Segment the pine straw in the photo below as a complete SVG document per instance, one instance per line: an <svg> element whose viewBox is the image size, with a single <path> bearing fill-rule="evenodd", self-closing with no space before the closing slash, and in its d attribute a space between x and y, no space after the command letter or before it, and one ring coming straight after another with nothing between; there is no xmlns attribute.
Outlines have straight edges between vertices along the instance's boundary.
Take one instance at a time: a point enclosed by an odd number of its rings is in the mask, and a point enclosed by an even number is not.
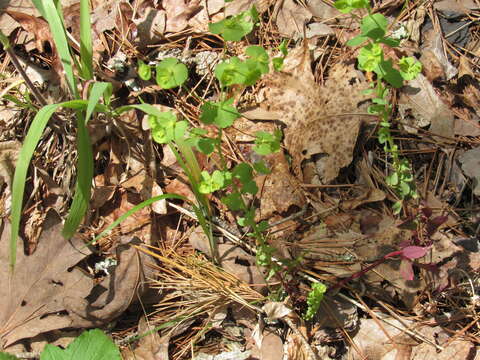
<svg viewBox="0 0 480 360"><path fill-rule="evenodd" d="M182 339L177 341L177 349L173 358L179 358L189 350L208 329L210 321L219 308L224 308L230 306L244 307L254 312L262 312L255 304L264 301L264 296L259 293L233 275L216 266L203 256L193 252L187 255L150 246L146 247L135 246L138 250L142 251L158 260L158 264L150 264L155 273L155 278L149 279L151 287L157 289L163 294L163 298L156 306L156 310L152 315L151 324L163 324L173 320L178 321L178 325L193 320L202 322L200 326L196 326L193 330L183 334Z"/></svg>

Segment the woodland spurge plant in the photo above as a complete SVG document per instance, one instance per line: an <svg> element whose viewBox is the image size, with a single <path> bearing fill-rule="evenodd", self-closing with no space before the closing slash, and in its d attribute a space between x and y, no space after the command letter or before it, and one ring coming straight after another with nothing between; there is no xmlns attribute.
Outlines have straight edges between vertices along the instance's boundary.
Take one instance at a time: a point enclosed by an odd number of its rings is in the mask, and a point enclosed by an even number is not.
<svg viewBox="0 0 480 360"><path fill-rule="evenodd" d="M228 168L222 144L223 133L224 129L230 127L240 115L233 103L234 99L227 96L228 89L234 85L247 86L255 84L262 75L269 72L271 59L266 50L260 46L250 46L245 50L246 60L236 57L230 57L218 63L213 73L219 82L221 91L218 101L208 101L197 99L201 104L199 122L216 127L216 136L209 137L206 130L199 128L191 128L186 120L178 119L173 112L165 112L159 115L150 115L149 122L153 138L157 143L169 145L188 178L197 201L195 212L205 233L209 237L212 253L216 255L216 246L212 232L211 222L213 214L206 194L216 193L220 194L222 202L231 210L239 214L238 221L239 225L250 229L249 235L255 238L258 246L257 261L259 265L274 266L271 257L273 251L265 241L264 232L267 226L266 222L255 223L255 207L249 203L248 198L257 195L258 188L254 180L255 174L268 174L269 170L263 161L237 164L233 169ZM253 29L258 19L257 10L253 7L249 10L210 25L210 31L221 36L227 41L239 41ZM158 85L165 89L182 86L189 76L187 67L174 58L167 58L155 66L155 78ZM274 134L258 131L256 135L254 150L258 155L267 155L280 150L281 132L277 130ZM210 157L216 153L216 169L212 173L201 171L194 154L195 149ZM152 69L143 62L139 62L139 73L145 81L152 77ZM281 62L282 56L273 62L277 68Z"/></svg>
<svg viewBox="0 0 480 360"><path fill-rule="evenodd" d="M403 201L418 197L410 164L407 159L400 157L398 146L394 141L391 131L391 122L392 106L389 102L389 93L391 88L402 88L404 80L412 80L422 71L421 63L412 57L403 57L399 59L395 67L392 59L385 59L384 46L399 47L399 41L387 36L388 21L382 14L374 13L373 15L369 0L340 0L335 3L335 8L344 13L351 13L354 17L358 17L351 12L357 9L363 9L367 14L361 18L360 34L347 42L347 45L356 47L361 45L358 55L358 65L361 70L375 74L376 79L371 85L371 91L377 96L372 100L374 104L367 109L370 114L378 115L379 119L378 141L383 145L386 153L390 158L390 164L391 168L385 182L396 192L400 200L395 203L393 207L394 213L399 213L402 208Z"/></svg>

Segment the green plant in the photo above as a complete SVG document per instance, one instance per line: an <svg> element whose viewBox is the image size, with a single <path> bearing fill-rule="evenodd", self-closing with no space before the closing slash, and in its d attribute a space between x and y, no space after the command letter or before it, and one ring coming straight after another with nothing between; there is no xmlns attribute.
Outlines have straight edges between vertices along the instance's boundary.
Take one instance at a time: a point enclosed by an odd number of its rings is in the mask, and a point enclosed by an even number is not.
<svg viewBox="0 0 480 360"><path fill-rule="evenodd" d="M46 345L40 355L40 360L76 360L80 359L85 360L120 360L121 358L120 352L118 348L110 338L102 331L98 329L92 329L94 330L85 331L79 336L65 349L49 344ZM9 360L16 359L18 358L8 353L0 352L0 360Z"/></svg>
<svg viewBox="0 0 480 360"><path fill-rule="evenodd" d="M148 117L153 140L161 144L168 144L189 180L197 203L191 204L203 230L209 239L212 254L217 254L215 241L211 227L212 212L207 195L216 192L221 193L221 200L232 211L239 212L238 224L250 228L249 236L255 237L258 246L257 259L259 265L274 265L270 258L273 251L266 242L264 232L267 227L267 222L255 223L255 207L247 202L247 198L259 192L254 179L256 173L266 174L270 171L262 160L253 164L243 163L238 164L232 169L228 169L222 147L223 129L229 128L240 115L233 103L233 99L226 96L228 88L234 85L248 86L255 84L262 75L268 72L271 60L265 49L259 46L250 46L245 51L246 59L242 60L238 57L231 57L222 61L216 66L214 73L220 84L221 90L218 102L199 100L201 113L199 119L202 123L216 127L216 136L208 137L206 131L200 128L191 128L186 120L178 119L173 112L166 112ZM252 8L235 16L229 17L209 27L212 32L220 35L227 41L239 41L253 29L258 19L256 8ZM167 88L182 86L188 77L187 68L176 59L170 58L162 61L155 67L155 80L160 87ZM277 131L273 134L258 132L256 136L254 151L261 155L268 155L280 149L281 132ZM217 155L217 169L210 173L201 170L194 153L194 148L208 156ZM145 81L151 78L153 69L143 62L139 62L139 74ZM286 49L284 44L282 54L286 55Z"/></svg>
<svg viewBox="0 0 480 360"><path fill-rule="evenodd" d="M311 321L314 317L318 310L322 301L327 288L324 284L320 283L313 283L311 291L307 294L307 304L308 306L305 314L304 315L304 320Z"/></svg>
<svg viewBox="0 0 480 360"><path fill-rule="evenodd" d="M367 14L361 19L360 34L346 43L350 46L357 46L362 45L358 54L358 66L362 70L376 74L376 79L371 85L375 98L372 100L374 104L369 107L368 112L380 118L378 134L378 141L384 146L384 150L391 157L391 169L385 181L398 195L399 199L393 206L394 213L400 213L404 200L418 197L410 164L407 159L401 157L391 132L392 125L390 119L392 112L392 106L389 101L389 87L398 88L402 87L404 80L413 80L421 71L421 63L411 57L402 57L394 67L392 59L386 59L383 46L398 47L400 42L394 38L386 36L388 28L388 20L381 14L373 13L368 0L340 0L335 2L335 6L340 12L349 13L356 9L367 9Z"/></svg>

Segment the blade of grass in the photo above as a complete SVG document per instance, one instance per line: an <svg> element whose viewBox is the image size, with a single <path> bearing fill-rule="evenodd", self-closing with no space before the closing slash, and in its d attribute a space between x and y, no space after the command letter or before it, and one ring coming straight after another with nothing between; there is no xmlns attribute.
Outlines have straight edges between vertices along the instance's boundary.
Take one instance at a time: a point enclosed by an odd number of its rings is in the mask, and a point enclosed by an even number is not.
<svg viewBox="0 0 480 360"><path fill-rule="evenodd" d="M86 108L88 102L80 100L75 100L58 104L54 104L48 105L40 109L34 118L26 136L17 161L12 186L11 227L10 246L10 269L13 272L16 261L16 250L22 209L25 186L28 169L31 159L46 126L53 113L60 107L81 108Z"/></svg>
<svg viewBox="0 0 480 360"><path fill-rule="evenodd" d="M53 38L64 69L67 82L76 100L80 98L77 87L72 63L73 63L68 42L65 28L59 11L52 0L32 0L35 6L46 20L49 24L50 29Z"/></svg>
<svg viewBox="0 0 480 360"><path fill-rule="evenodd" d="M94 169L92 147L90 138L86 125L96 107L104 92L111 84L103 82L93 83L93 85L89 96L85 118L83 112L77 111L77 148L78 156L77 173L78 173L76 182L75 193L62 233L65 238L70 238L74 235L83 219L87 210L91 195L91 189Z"/></svg>
<svg viewBox="0 0 480 360"><path fill-rule="evenodd" d="M81 0L80 3L80 58L82 75L85 80L89 80L93 78L93 56L92 39L91 30L92 32L91 24L90 11L89 0Z"/></svg>

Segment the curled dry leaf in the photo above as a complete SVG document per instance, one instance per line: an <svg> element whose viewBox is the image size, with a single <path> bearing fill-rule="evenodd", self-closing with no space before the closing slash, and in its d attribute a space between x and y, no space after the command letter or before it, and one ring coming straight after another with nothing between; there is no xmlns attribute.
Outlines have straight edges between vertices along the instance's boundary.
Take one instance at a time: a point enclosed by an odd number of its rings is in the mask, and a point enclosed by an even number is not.
<svg viewBox="0 0 480 360"><path fill-rule="evenodd" d="M75 325L82 327L96 327L101 326L122 314L128 307L138 292L138 288L142 275L142 268L141 257L138 251L134 247L127 245L121 245L116 248L116 256L118 264L104 280L93 289L91 296L95 301L91 302L84 298L80 299L68 295L64 297L63 301L67 310Z"/></svg>
<svg viewBox="0 0 480 360"><path fill-rule="evenodd" d="M5 12L9 15L23 27L25 31L35 36L35 40L36 46L39 51L43 53L44 51L44 43L48 43L53 50L54 48L54 44L47 21L41 18L19 12L6 10L8 11Z"/></svg>
<svg viewBox="0 0 480 360"><path fill-rule="evenodd" d="M330 182L337 177L340 169L350 164L362 120L367 120L368 116L357 115L361 113L366 113L366 104L371 96L363 95L368 85L360 73L355 70L353 65L339 63L333 66L329 73L329 77L324 86L320 86L315 82L310 66L310 58L308 50L303 46L289 52L282 72L276 72L265 76L265 87L260 97L261 111L252 111L246 114L254 118L256 113L262 114L263 119L279 120L286 124L284 144L286 148L292 157L292 167L295 174L305 182L302 172L302 161L310 159L315 161L316 172L321 182L326 183Z"/></svg>

